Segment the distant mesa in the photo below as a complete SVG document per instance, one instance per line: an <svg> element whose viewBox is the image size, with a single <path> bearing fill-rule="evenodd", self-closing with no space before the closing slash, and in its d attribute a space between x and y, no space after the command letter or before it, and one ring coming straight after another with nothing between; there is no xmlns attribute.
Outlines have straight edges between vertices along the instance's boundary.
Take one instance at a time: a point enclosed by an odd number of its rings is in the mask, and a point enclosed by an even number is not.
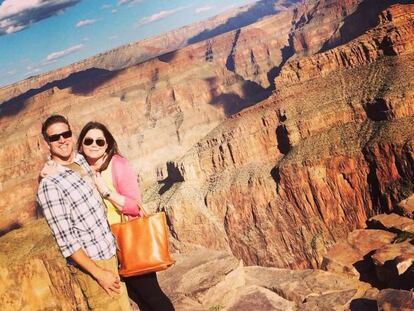
<svg viewBox="0 0 414 311"><path fill-rule="evenodd" d="M298 0L262 0L252 4L248 5L228 11L206 20L193 24L150 38L131 43L97 55L65 67L43 74L37 76L33 76L21 81L0 88L0 104L24 93L31 89L39 89L47 83L57 80L63 80L72 73L84 71L90 68L98 68L114 71L144 62L155 57L167 54L159 59L167 61L173 51L184 47L190 44L204 40L245 26L255 22L266 16L269 16L300 1Z"/></svg>

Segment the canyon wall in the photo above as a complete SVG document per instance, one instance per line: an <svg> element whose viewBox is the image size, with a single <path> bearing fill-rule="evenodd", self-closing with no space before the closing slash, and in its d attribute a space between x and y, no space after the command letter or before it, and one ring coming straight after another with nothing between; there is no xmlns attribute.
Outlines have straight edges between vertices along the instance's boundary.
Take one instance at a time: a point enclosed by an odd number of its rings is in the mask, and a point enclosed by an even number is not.
<svg viewBox="0 0 414 311"><path fill-rule="evenodd" d="M290 60L285 64L275 82L277 92L260 104L246 109L223 122L200 141L180 159L170 164L170 178L157 189L147 192L147 201L159 208L165 208L170 217L173 235L176 239L214 248L230 248L236 256L251 264L297 268L316 267L321 264L321 256L332 244L353 229L363 227L366 220L375 213L390 211L395 204L413 191L413 155L414 131L412 126L414 109L413 76L414 65L413 44L413 5L393 5L379 14L379 25L345 45L311 56ZM198 234L190 234L193 227Z"/></svg>
<svg viewBox="0 0 414 311"><path fill-rule="evenodd" d="M4 232L19 227L38 215L34 202L38 173L46 157L40 133L41 120L53 112L67 115L76 133L87 121L94 120L108 124L118 141L122 152L131 162L138 173L145 202L151 209L166 209L173 238L178 241L177 250L199 246L229 251L249 264L296 268L315 267L321 263L321 255L337 240L356 227L361 227L370 215L387 210L413 188L412 130L413 104L413 4L375 7L376 17L348 29L348 17L367 17L367 7L362 1L311 1L282 11L253 24L157 57L141 64L114 71L92 68L49 83L37 90L30 90L0 105L0 196L0 229ZM338 29L348 39L338 39Z"/></svg>
<svg viewBox="0 0 414 311"><path fill-rule="evenodd" d="M237 37L244 41L255 38L267 39L268 49L274 51L269 55L256 56L257 62L265 63L261 74L262 78L273 65L280 63L280 47L286 44L288 28L274 36L274 31L265 31L270 22L266 22L238 31L230 32L210 40L198 43L179 51L170 53L124 70L112 71L95 68L76 73L77 68L68 67L61 69L68 71L63 77L74 71L68 78L48 83L44 87L22 93L19 86L15 91L20 95L3 103L0 107L0 136L3 146L0 152L0 191L1 195L0 206L0 228L5 231L18 226L36 215L34 200L38 173L45 158L40 131L40 123L48 114L61 113L68 116L76 131L89 120L97 120L107 123L118 139L125 156L131 159L140 176L144 188L156 181L165 167L166 162L180 156L202 137L221 122L226 116L256 102L265 94L264 88L226 69L226 62L230 55L236 55ZM281 24L289 24L293 13L283 12L271 18ZM237 61L237 68L242 66Z"/></svg>

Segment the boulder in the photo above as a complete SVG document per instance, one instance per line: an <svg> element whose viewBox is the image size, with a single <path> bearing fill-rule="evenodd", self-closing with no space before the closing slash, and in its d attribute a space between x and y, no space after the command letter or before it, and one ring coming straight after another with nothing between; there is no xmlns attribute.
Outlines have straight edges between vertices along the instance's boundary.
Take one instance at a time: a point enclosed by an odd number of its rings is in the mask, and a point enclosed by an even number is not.
<svg viewBox="0 0 414 311"><path fill-rule="evenodd" d="M373 217L368 220L368 227L373 228L380 228L386 230L397 232L405 232L413 234L414 232L414 220L399 215L395 213L389 214L380 214Z"/></svg>
<svg viewBox="0 0 414 311"><path fill-rule="evenodd" d="M414 295L412 291L399 290L393 289L385 289L380 291L377 302L379 311L410 311L414 310Z"/></svg>
<svg viewBox="0 0 414 311"><path fill-rule="evenodd" d="M380 249L376 250L372 257L372 259L376 267L376 272L379 279L390 287L401 287L409 289L414 287L414 276L413 272L414 252L414 245L407 241L406 242L391 244L385 246Z"/></svg>
<svg viewBox="0 0 414 311"><path fill-rule="evenodd" d="M346 240L337 242L328 252L324 257L321 268L326 271L350 274L358 277L371 272L372 263L368 255L373 251L391 243L395 237L395 234L388 231L371 229L372 230L357 229L349 234Z"/></svg>
<svg viewBox="0 0 414 311"><path fill-rule="evenodd" d="M353 300L358 299L364 296L370 288L369 284L360 281L356 278L350 277L344 274L334 273L318 270L293 270L259 267L245 267L246 279L246 283L255 285L271 289L285 299L295 302L298 306L298 310L328 310L348 308Z"/></svg>
<svg viewBox="0 0 414 311"><path fill-rule="evenodd" d="M398 203L396 208L396 212L402 216L408 217L409 218L414 219L414 195L410 195L409 197L403 200L399 203Z"/></svg>
<svg viewBox="0 0 414 311"><path fill-rule="evenodd" d="M222 310L229 311L249 311L253 310L280 311L293 311L297 310L294 303L283 298L278 295L274 292L265 288L253 285L244 288L239 292L237 297L230 302L228 307Z"/></svg>
<svg viewBox="0 0 414 311"><path fill-rule="evenodd" d="M186 254L174 254L176 264L167 270L158 274L158 278L161 286L166 293L172 300L177 310L191 309L190 307L198 303L207 310L217 305L224 305L224 301L229 296L236 295L238 288L244 285L244 281L241 269L241 262L227 252L204 249L200 249Z"/></svg>

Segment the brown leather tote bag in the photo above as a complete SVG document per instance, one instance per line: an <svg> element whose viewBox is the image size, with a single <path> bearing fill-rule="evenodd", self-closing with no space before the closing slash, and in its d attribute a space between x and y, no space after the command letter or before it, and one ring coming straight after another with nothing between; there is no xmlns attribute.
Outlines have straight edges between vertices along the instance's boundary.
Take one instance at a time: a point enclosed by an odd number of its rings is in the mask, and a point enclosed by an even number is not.
<svg viewBox="0 0 414 311"><path fill-rule="evenodd" d="M121 217L123 222L110 225L116 239L117 245L117 255L120 266L119 269L119 274L125 277L143 274L163 270L174 264L175 261L170 257L168 245L168 231L167 227L166 216L164 212L160 212L150 215L146 214L142 217L137 218L130 220L126 220L126 217Z"/></svg>

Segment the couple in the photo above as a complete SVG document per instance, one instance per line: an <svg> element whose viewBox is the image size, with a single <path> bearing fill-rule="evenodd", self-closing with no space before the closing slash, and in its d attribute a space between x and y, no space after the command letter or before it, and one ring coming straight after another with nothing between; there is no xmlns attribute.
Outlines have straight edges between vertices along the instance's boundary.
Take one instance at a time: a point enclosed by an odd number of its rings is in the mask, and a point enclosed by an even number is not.
<svg viewBox="0 0 414 311"><path fill-rule="evenodd" d="M115 240L110 230L110 224L121 221L121 213L131 217L139 216L141 212L139 207L141 200L137 180L127 160L119 155L117 144L111 133L103 124L96 122L88 122L82 130L77 141L77 153L74 152L74 141L69 123L66 118L60 115L54 115L45 120L42 126L42 134L50 152L50 159L42 171L43 178L40 182L37 195L37 200L44 213L47 222L64 257L66 257L71 271L81 287L90 309L95 310L131 310L128 295L137 303L141 311L170 311L175 309L168 298L159 287L155 272L143 275L119 279Z"/></svg>

